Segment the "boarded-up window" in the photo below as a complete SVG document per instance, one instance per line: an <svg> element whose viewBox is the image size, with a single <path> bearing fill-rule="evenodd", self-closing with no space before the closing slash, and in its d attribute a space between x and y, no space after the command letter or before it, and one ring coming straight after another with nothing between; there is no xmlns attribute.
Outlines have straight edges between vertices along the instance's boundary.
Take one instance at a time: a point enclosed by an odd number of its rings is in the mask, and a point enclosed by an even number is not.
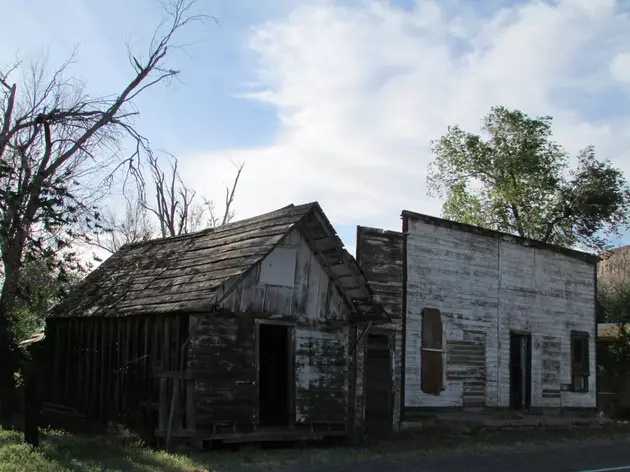
<svg viewBox="0 0 630 472"><path fill-rule="evenodd" d="M295 282L296 266L296 250L292 248L276 247L261 263L259 279L260 283L269 285L293 287Z"/></svg>
<svg viewBox="0 0 630 472"><path fill-rule="evenodd" d="M421 364L421 388L424 393L435 395L439 395L444 387L444 362L445 352L443 338L443 329L441 313L438 309L430 308L424 308L422 315L422 331Z"/></svg>
<svg viewBox="0 0 630 472"><path fill-rule="evenodd" d="M571 337L572 381L572 387L573 391L579 391L584 392L588 391L588 382L590 373L589 368L589 338L588 333L582 332L572 332Z"/></svg>

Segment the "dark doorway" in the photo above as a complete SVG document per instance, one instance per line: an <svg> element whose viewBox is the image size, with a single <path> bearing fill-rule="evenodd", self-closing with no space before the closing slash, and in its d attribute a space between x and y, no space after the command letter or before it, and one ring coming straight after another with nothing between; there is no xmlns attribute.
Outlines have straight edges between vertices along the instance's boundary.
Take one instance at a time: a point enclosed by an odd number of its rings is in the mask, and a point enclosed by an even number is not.
<svg viewBox="0 0 630 472"><path fill-rule="evenodd" d="M276 426L288 425L290 421L290 413L292 378L290 348L290 327L285 325L259 324L258 329L259 336L258 349L259 387L259 419L261 425Z"/></svg>
<svg viewBox="0 0 630 472"><path fill-rule="evenodd" d="M366 428L373 431L391 427L392 419L392 393L390 339L388 335L368 334L365 367Z"/></svg>
<svg viewBox="0 0 630 472"><path fill-rule="evenodd" d="M512 333L510 343L510 408L517 410L527 410L530 408L531 396L531 336L528 334L518 334Z"/></svg>

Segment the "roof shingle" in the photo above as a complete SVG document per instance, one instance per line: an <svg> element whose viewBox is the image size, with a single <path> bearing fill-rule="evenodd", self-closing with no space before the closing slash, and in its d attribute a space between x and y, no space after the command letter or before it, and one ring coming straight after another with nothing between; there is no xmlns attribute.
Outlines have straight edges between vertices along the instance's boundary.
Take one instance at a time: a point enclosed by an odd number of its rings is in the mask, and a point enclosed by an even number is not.
<svg viewBox="0 0 630 472"><path fill-rule="evenodd" d="M135 314L176 312L195 312L207 310L218 302L218 289L231 279L237 279L267 255L297 223L309 213L315 204L291 205L266 214L232 223L216 228L179 236L126 245L105 261L82 281L66 300L51 310L51 316L64 317L87 316L121 316Z"/></svg>

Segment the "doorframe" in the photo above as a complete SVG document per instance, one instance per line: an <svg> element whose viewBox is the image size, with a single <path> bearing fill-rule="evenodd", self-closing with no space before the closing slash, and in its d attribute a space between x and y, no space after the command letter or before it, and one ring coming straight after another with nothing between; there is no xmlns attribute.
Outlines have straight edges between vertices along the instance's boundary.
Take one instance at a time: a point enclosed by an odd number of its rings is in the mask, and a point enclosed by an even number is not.
<svg viewBox="0 0 630 472"><path fill-rule="evenodd" d="M363 404L364 420L365 426L367 423L367 366L369 346L369 336L373 335L382 336L387 336L388 340L389 361L388 369L389 371L388 376L390 385L389 414L390 427L394 428L394 408L395 396L394 392L395 354L395 337L396 333L394 330L385 328L372 328L365 336L363 370L363 386L364 406ZM386 350L384 346L382 350Z"/></svg>
<svg viewBox="0 0 630 472"><path fill-rule="evenodd" d="M288 340L287 344L288 354L288 360L289 380L287 388L288 392L289 421L288 426L291 427L295 424L296 417L295 404L296 388L295 379L295 339L296 323L292 321L286 321L269 319L255 318L255 358L256 380L256 395L255 402L256 406L257 422L260 426L260 358L259 354L260 346L260 324L280 326L286 327L288 331Z"/></svg>
<svg viewBox="0 0 630 472"><path fill-rule="evenodd" d="M511 410L519 411L531 411L532 393L532 336L531 332L519 330L511 330L509 348L510 352L509 359L509 392L510 398L509 402ZM526 347L525 372L525 387L523 387L523 392L525 393L525 397L522 401L522 408L519 410L515 410L515 409L512 403L512 361L511 357L512 351L512 342L514 337L525 338L527 339Z"/></svg>

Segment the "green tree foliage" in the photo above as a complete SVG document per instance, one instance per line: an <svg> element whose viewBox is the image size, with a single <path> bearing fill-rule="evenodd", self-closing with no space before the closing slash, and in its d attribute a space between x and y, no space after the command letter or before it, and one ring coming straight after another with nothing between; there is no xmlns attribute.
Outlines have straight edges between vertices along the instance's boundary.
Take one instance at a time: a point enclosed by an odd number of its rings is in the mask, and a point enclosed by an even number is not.
<svg viewBox="0 0 630 472"><path fill-rule="evenodd" d="M45 316L47 311L64 297L72 286L79 281L87 268L62 258L40 258L35 259L27 258L23 265L20 277L18 293L13 311L8 314L11 320L10 325L16 342L20 342L44 328Z"/></svg>
<svg viewBox="0 0 630 472"><path fill-rule="evenodd" d="M429 167L428 181L430 193L444 198L443 213L444 217L461 222L480 226L567 247L579 245L597 251L607 248L609 237L626 227L630 221L630 188L621 170L615 167L608 160L597 160L593 146L583 149L577 157L577 167L569 169L569 154L552 139L551 116L532 118L517 110L509 110L503 107L493 107L482 123L483 137L461 130L457 125L449 127L447 134L432 144L433 161Z"/></svg>
<svg viewBox="0 0 630 472"><path fill-rule="evenodd" d="M630 391L630 378L627 374L630 370L630 284L625 283L611 285L602 283L598 287L598 322L615 323L619 326L618 336L611 344L604 346L604 350L598 353L598 381L602 388L616 392L624 399ZM627 415L630 411L622 411L628 407L623 404L621 414Z"/></svg>

